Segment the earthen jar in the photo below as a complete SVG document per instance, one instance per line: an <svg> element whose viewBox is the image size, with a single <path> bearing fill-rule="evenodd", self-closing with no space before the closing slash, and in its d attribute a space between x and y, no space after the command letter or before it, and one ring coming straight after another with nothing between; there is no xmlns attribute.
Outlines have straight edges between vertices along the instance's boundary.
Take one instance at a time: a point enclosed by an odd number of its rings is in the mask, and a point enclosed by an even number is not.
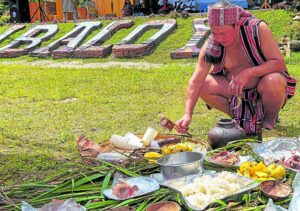
<svg viewBox="0 0 300 211"><path fill-rule="evenodd" d="M245 138L246 133L245 132L240 126L236 125L235 121L231 119L220 119L217 123L217 125L209 131L208 136L208 140L210 144L213 149L221 147L226 146L228 142Z"/></svg>

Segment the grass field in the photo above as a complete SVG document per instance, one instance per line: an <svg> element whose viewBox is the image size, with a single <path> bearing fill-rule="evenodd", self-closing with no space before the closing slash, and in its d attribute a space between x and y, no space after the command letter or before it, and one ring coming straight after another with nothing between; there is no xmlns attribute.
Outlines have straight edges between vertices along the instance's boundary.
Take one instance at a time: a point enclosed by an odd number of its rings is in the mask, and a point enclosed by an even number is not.
<svg viewBox="0 0 300 211"><path fill-rule="evenodd" d="M178 27L175 32L159 45L153 54L142 58L134 59L116 59L111 56L101 59L75 60L82 62L83 68L76 69L68 68L52 68L45 66L36 67L29 64L37 59L26 56L13 59L0 59L0 66L0 165L0 186L27 181L35 181L69 169L73 164L81 162L75 141L81 133L98 142L108 139L113 134L123 135L129 131L134 133L141 134L150 126L155 128L161 132L166 132L159 125L159 117L166 116L175 121L183 115L187 83L195 67L196 59L176 60L171 60L169 55L171 51L181 47L189 40L192 34L192 18L186 19L177 19ZM276 129L286 136L296 136L300 134L300 114L299 95L295 95L280 114L281 122ZM189 131L196 136L205 139L208 132L223 114L214 110L209 112L203 103L199 102L195 110L194 118ZM255 12L256 16L266 20L270 25L277 39L286 33L292 18L291 13L282 11L266 11L262 12ZM142 67L128 68L117 66L113 67L88 69L84 68L84 63L103 63L112 61L121 62L145 62L161 65L146 69ZM290 72L300 80L299 66L300 62L300 53L293 53L291 58L286 59ZM43 46L47 45L73 28L73 23L60 24L60 32ZM133 29L127 29L118 32L108 43L116 44ZM0 45L1 47L25 32L22 30ZM149 19L147 18L135 19L135 26ZM138 43L150 36L156 31L151 31L143 36ZM73 61L68 59L56 60L48 59L55 63ZM0 33L6 30L8 26L0 27ZM87 39L92 38L98 31L90 35ZM103 21L106 26L110 21Z"/></svg>

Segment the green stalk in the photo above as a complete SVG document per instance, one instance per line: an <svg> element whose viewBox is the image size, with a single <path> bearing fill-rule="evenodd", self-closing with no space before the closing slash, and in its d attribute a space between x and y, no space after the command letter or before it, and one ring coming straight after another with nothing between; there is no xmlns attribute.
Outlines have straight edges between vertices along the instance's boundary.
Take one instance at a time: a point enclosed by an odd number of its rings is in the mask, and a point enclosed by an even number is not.
<svg viewBox="0 0 300 211"><path fill-rule="evenodd" d="M114 168L119 171L120 171L129 176L133 177L140 176L140 175L132 171L130 171L126 169L116 165L102 160L101 162L105 163L105 164Z"/></svg>
<svg viewBox="0 0 300 211"><path fill-rule="evenodd" d="M49 194L70 184L71 182L71 187L76 186L78 186L87 182L91 182L94 179L96 179L102 176L102 175L97 173L97 174L92 175L90 176L86 176L83 178L82 178L75 182L72 180L62 184L57 186L54 188L38 196L33 199L32 198L32 203L33 202L40 198Z"/></svg>
<svg viewBox="0 0 300 211"><path fill-rule="evenodd" d="M99 194L99 191L91 191L89 192L85 192L73 193L69 193L61 195L56 195L45 198L40 198L39 200L31 201L31 204L34 205L40 205L53 199L59 199L63 200L64 199L75 198L79 196L84 196L96 194Z"/></svg>
<svg viewBox="0 0 300 211"><path fill-rule="evenodd" d="M118 203L118 201L112 200L107 200L109 201L97 202L91 203L86 206L87 209L93 209L97 208L106 207L110 205L113 205Z"/></svg>
<svg viewBox="0 0 300 211"><path fill-rule="evenodd" d="M79 198L76 198L76 202L89 201L89 200L98 199L104 199L104 197L100 195L98 196L91 196Z"/></svg>

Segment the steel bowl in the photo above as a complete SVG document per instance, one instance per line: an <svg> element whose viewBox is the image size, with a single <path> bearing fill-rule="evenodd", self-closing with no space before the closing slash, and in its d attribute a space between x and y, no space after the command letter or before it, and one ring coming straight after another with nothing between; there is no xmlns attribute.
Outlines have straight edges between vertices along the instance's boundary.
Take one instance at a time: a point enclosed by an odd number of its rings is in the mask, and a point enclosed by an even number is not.
<svg viewBox="0 0 300 211"><path fill-rule="evenodd" d="M157 160L157 164L160 165L161 172L164 179L173 179L189 175L202 173L204 157L205 157L203 153L197 152L179 152L179 153L167 155Z"/></svg>

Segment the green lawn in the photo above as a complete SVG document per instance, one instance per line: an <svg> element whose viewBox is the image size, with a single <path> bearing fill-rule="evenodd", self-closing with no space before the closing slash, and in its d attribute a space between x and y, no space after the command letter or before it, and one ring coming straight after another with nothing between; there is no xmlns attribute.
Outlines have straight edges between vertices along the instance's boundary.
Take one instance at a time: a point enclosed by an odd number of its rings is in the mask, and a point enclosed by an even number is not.
<svg viewBox="0 0 300 211"><path fill-rule="evenodd" d="M129 131L134 133L141 134L150 126L155 128L161 132L166 132L159 125L159 117L166 116L175 121L183 115L187 83L195 67L196 59L176 60L171 60L169 55L171 51L183 46L190 38L192 34L192 18L185 19L177 19L178 27L174 33L158 46L154 53L143 58L133 59L116 59L111 56L103 59L97 59L77 60L88 63L116 61L121 62L148 62L163 65L149 69L116 67L89 69L82 68L76 69L62 68L34 67L29 63L37 59L26 56L20 58L0 60L0 154L0 187L15 183L19 184L28 181L35 181L69 170L73 164L81 162L75 141L81 133L98 142L108 139L113 134L123 135ZM300 128L300 97L297 95L288 102L280 114L281 122L276 129L286 136L298 136ZM193 121L189 131L197 137L205 139L208 132L223 114L214 110L208 111L204 103L199 102L196 107ZM256 12L256 16L270 20L270 25L277 39L286 32L292 17L290 13L281 11L277 12L272 11ZM300 53L293 53L291 58L286 59L290 72L299 80ZM60 33L48 42L48 44L70 30L74 24L60 24ZM133 29L127 29L119 32L108 43L117 43ZM140 38L139 43L152 35L153 31ZM145 18L135 19L136 25L145 21ZM4 63L10 61L18 61L21 63L8 65ZM12 36L11 40L22 34L24 30ZM55 60L52 62L74 61L67 59ZM0 34L8 27L0 27ZM0 46L4 46L9 41L4 41ZM108 25L109 21L104 21L104 25ZM281 17L285 22L279 21Z"/></svg>

